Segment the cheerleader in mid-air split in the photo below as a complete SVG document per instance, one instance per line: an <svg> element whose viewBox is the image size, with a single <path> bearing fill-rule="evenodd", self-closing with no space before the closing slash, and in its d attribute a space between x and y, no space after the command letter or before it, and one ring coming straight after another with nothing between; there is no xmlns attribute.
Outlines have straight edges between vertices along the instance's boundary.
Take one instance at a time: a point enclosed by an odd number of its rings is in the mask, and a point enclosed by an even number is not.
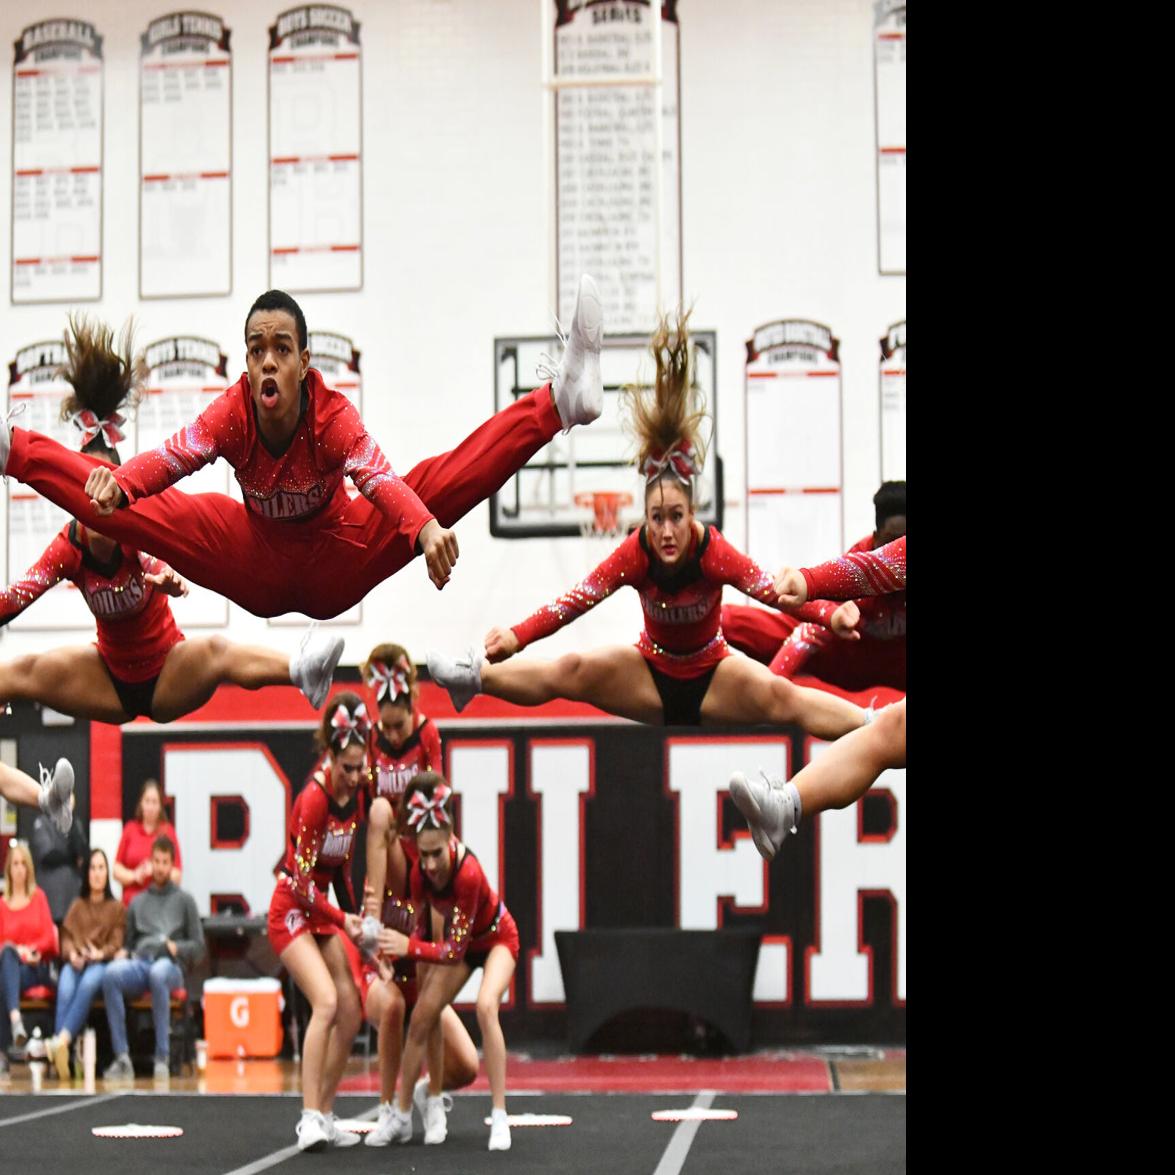
<svg viewBox="0 0 1175 1175"><path fill-rule="evenodd" d="M96 621L97 640L94 645L62 648L0 664L0 700L33 700L73 716L120 724L144 714L159 722L170 722L203 705L223 682L255 690L267 685L295 684L316 708L323 705L344 639L308 630L294 658L275 650L232 643L219 636L187 640L176 625L167 597L187 595L187 584L162 561L103 535L74 519L55 537L36 564L16 583L0 591L0 626L5 625L61 580L75 582ZM62 404L62 418L74 421L81 434L81 460L118 466L123 412L135 404L145 372L135 363L129 324L117 347L109 328L73 318L65 338L68 360L63 374L73 389Z"/></svg>
<svg viewBox="0 0 1175 1175"><path fill-rule="evenodd" d="M726 541L716 527L703 527L694 514L694 480L703 465L698 431L706 415L696 401L690 371L687 315L679 317L675 332L664 319L651 342L656 368L654 388L627 388L645 486L645 522L580 584L512 629L494 628L485 639L485 659L477 648L458 660L431 653L427 659L432 678L447 687L459 711L480 691L526 707L561 698L587 702L620 716L652 724L708 724L795 723L821 738L835 738L869 722L870 713L844 699L819 690L799 687L729 648L719 624L722 585L730 585L764 603L778 606L771 576ZM571 654L549 662L510 657L590 610L625 585L639 593L646 624L636 644Z"/></svg>
<svg viewBox="0 0 1175 1175"><path fill-rule="evenodd" d="M452 525L495 491L561 430L592 422L602 411L603 391L599 362L603 316L594 282L584 276L564 352L555 378L494 415L450 452L422 461L401 480L366 429L355 407L311 368L305 317L295 300L280 290L258 297L244 323L248 371L200 416L157 449L140 454L115 471L40 434L0 424L0 470L35 489L91 529L162 558L180 574L264 618L294 611L322 619L338 616L421 553L438 590L447 583L459 551ZM234 467L245 504L221 494L187 494L168 487L222 456ZM352 501L342 483L349 476L360 494Z"/></svg>

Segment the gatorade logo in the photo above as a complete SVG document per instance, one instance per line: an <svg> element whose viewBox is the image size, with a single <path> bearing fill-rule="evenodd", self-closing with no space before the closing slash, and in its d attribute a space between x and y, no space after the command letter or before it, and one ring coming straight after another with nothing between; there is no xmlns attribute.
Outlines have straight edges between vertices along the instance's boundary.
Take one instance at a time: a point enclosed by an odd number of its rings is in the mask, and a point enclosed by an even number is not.
<svg viewBox="0 0 1175 1175"><path fill-rule="evenodd" d="M233 998L230 1004L229 1013L233 1025L239 1029L246 1029L249 1024L249 1002L248 997L243 995Z"/></svg>

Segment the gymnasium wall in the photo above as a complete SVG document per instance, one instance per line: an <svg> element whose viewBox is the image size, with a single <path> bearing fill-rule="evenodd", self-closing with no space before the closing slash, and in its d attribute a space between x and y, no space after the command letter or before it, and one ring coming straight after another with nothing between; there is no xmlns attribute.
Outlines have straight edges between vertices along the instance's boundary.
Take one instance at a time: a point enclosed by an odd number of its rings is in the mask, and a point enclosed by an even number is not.
<svg viewBox="0 0 1175 1175"><path fill-rule="evenodd" d="M562 1038L566 1028L561 972L552 936L557 929L659 927L702 929L749 926L763 935L755 980L755 1045L827 1042L895 1043L905 1040L906 771L888 771L857 806L807 820L768 869L725 791L731 770L793 774L824 745L795 729L671 730L612 720L577 704L551 703L536 717L489 698L474 703L473 717L456 717L442 691L426 683L421 706L441 725L446 771L459 796L458 827L519 923L522 955L504 1016L507 1035ZM264 915L273 889L273 869L285 848L288 811L313 762L310 710L294 689L273 687L252 696L247 718L241 691L229 688L187 721L164 727L140 720L123 728L83 723L47 732L36 709L22 704L0 722L0 736L17 740L20 766L29 772L56 753L68 753L79 770L79 816L88 822L91 843L113 853L144 778L161 779L172 805L184 864L184 887L193 892L202 915L230 905ZM21 811L22 832L34 815ZM361 885L362 847L355 868Z"/></svg>
<svg viewBox="0 0 1175 1175"><path fill-rule="evenodd" d="M300 295L311 327L347 333L361 351L365 420L398 470L448 447L492 410L492 344L496 336L550 333L554 302L549 144L544 142L539 0L353 0L363 43L365 285L358 293ZM878 337L905 314L905 277L878 276L872 17L870 0L680 0L683 282L698 327L717 331L719 448L726 465L726 533L737 545L744 540L743 345L756 326L784 316L828 323L841 342L846 543L872 529L870 498L879 481ZM138 300L138 37L174 4L89 0L85 6L33 1L0 6L0 44L11 46L26 25L50 17L81 15L105 38L103 297L84 307L116 324L134 312L142 342L182 333L217 339L227 353L230 380L243 369L242 320L253 298L268 286L266 30L286 4L210 4L231 30L233 58L233 251L231 296L148 301ZM419 563L378 588L363 604L362 622L348 629L344 662L353 665L380 639L402 640L419 660L430 645L457 647L530 611L575 581L607 551L580 539L493 541L483 505L458 527L462 560L444 593L435 592ZM9 303L11 181L0 182L1 355L7 363L21 345L61 334L67 307ZM545 642L544 654L634 638L640 617L634 599L610 604ZM226 633L233 638L293 649L297 635L231 607ZM86 632L2 631L0 659L90 639ZM0 72L0 160L12 159L12 53L6 49ZM7 566L8 582L25 568Z"/></svg>

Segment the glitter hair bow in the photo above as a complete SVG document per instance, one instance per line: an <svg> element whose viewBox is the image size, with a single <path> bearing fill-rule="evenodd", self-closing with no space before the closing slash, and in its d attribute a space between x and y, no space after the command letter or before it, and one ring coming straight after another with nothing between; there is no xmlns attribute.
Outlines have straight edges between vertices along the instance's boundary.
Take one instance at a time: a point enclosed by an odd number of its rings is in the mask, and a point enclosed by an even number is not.
<svg viewBox="0 0 1175 1175"><path fill-rule="evenodd" d="M452 793L451 789L447 784L437 783L430 799L420 791L413 792L407 803L409 827L418 832L424 828L427 822L437 829L449 826L450 822L444 808Z"/></svg>
<svg viewBox="0 0 1175 1175"><path fill-rule="evenodd" d="M69 419L83 435L80 447L84 450L100 433L109 449L126 439L120 427L126 419L117 411L111 413L107 419L100 419L92 409L84 409L72 414Z"/></svg>
<svg viewBox="0 0 1175 1175"><path fill-rule="evenodd" d="M381 662L372 662L369 668L369 686L375 689L377 702L381 703L385 701L393 703L402 695L408 695L410 691L408 668L401 659L395 666L390 667Z"/></svg>
<svg viewBox="0 0 1175 1175"><path fill-rule="evenodd" d="M647 485L655 481L666 472L670 473L685 485L689 485L692 477L699 475L702 469L697 461L692 447L688 442L682 441L672 447L665 454L653 453L646 458L642 468Z"/></svg>
<svg viewBox="0 0 1175 1175"><path fill-rule="evenodd" d="M331 731L330 742L340 750L345 749L351 740L365 741L369 730L369 721L365 705L361 702L356 708L353 715L349 713L345 705L341 703L337 706L330 720Z"/></svg>

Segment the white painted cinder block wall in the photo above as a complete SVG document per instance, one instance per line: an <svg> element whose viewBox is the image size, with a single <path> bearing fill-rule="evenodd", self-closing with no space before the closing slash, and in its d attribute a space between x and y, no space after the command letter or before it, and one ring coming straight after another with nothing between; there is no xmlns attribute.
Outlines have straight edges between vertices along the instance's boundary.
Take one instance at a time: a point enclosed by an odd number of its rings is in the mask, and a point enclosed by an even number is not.
<svg viewBox="0 0 1175 1175"><path fill-rule="evenodd" d="M538 0L353 0L363 41L365 284L358 294L299 295L311 326L350 334L362 352L364 416L397 469L450 446L492 409L492 341L496 335L547 333L553 309ZM718 330L720 446L727 467L727 537L743 543L743 343L755 326L778 317L809 317L828 323L843 343L846 537L851 542L872 528L871 496L879 482L878 339L889 324L905 317L905 278L877 275L872 17L870 0L680 0L682 69L684 278L697 326ZM243 369L242 317L266 284L266 28L289 3L209 3L232 29L234 103L233 294L226 298L137 301L138 37L151 19L183 6L164 0L88 0L84 6L28 0L0 6L0 157L7 172L11 158L12 43L25 25L50 17L77 15L91 21L106 40L104 297L86 308L115 323L134 312L144 341L179 332L220 340L233 378ZM378 640L400 639L419 660L429 646L459 647L494 625L515 622L589 571L593 552L580 540L493 541L484 505L458 526L462 558L450 587L438 594L417 562L367 597L361 625L349 630L345 662L355 665ZM0 182L0 357L7 362L20 344L61 334L66 308L8 304L11 182ZM544 643L543 654L634 639L641 619L635 598L621 597ZM227 636L293 649L296 632L275 628L233 606ZM0 658L88 639L86 633L0 632Z"/></svg>

